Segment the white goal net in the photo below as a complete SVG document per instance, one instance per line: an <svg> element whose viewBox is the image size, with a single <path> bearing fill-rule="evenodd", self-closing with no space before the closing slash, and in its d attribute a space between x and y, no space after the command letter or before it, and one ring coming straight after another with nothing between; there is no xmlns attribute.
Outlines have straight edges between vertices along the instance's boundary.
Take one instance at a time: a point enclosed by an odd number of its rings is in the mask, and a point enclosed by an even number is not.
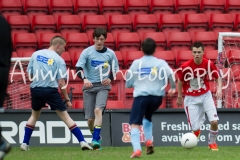
<svg viewBox="0 0 240 160"><path fill-rule="evenodd" d="M31 107L30 85L30 82L28 78L27 77L26 71L30 58L12 58L11 61L12 62L10 70L8 86L7 91L7 95L5 99L4 106L7 109L30 109Z"/></svg>
<svg viewBox="0 0 240 160"><path fill-rule="evenodd" d="M221 32L219 33L218 44L218 58L220 62L219 69L222 69L223 73L227 74L223 77L223 84L226 88L227 89L223 89L223 100L221 104L223 108L239 108L240 106L240 98L239 100L240 94L240 33L228 32Z"/></svg>

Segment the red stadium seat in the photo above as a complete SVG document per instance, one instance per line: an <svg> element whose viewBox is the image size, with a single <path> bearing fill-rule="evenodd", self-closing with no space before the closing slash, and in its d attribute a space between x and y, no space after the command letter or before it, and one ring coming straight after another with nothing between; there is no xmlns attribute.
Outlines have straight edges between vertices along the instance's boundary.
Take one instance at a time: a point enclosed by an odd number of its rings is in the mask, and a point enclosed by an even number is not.
<svg viewBox="0 0 240 160"><path fill-rule="evenodd" d="M94 29L99 27L107 29L106 21L104 16L102 15L84 15L84 17L82 23L82 27L83 31L88 32L92 32Z"/></svg>
<svg viewBox="0 0 240 160"><path fill-rule="evenodd" d="M192 51L179 51L176 58L176 66L179 67L181 66L181 64L193 58Z"/></svg>
<svg viewBox="0 0 240 160"><path fill-rule="evenodd" d="M74 11L74 13L78 14L79 16L83 18L83 15L97 15L99 11L97 1L95 0L75 0Z"/></svg>
<svg viewBox="0 0 240 160"><path fill-rule="evenodd" d="M160 21L159 19L158 24L159 30L161 30L164 34L166 39L168 37L168 33L171 32L182 32L184 27L183 26L183 22L180 15L178 14L171 14L169 15L160 15Z"/></svg>
<svg viewBox="0 0 240 160"><path fill-rule="evenodd" d="M49 0L49 10L50 14L55 15L69 15L73 13L73 8L72 1L70 0Z"/></svg>
<svg viewBox="0 0 240 160"><path fill-rule="evenodd" d="M70 56L68 52L63 52L61 56L65 62L68 69L69 68L71 67L71 60ZM64 74L64 73L63 72L63 74Z"/></svg>
<svg viewBox="0 0 240 160"><path fill-rule="evenodd" d="M41 33L39 36L38 44L38 48L40 49L44 49L49 48L50 44L50 42L53 37L59 35L57 36L61 36L61 34L59 33Z"/></svg>
<svg viewBox="0 0 240 160"><path fill-rule="evenodd" d="M209 81L210 90L212 94L215 94L217 89L217 83L214 81Z"/></svg>
<svg viewBox="0 0 240 160"><path fill-rule="evenodd" d="M236 64L240 64L240 51L238 50L228 50L230 51L226 53L227 55L228 61L230 64L231 65Z"/></svg>
<svg viewBox="0 0 240 160"><path fill-rule="evenodd" d="M240 14L236 14L234 24L234 29L239 32L240 30Z"/></svg>
<svg viewBox="0 0 240 160"><path fill-rule="evenodd" d="M17 52L12 52L12 58L17 58L18 56Z"/></svg>
<svg viewBox="0 0 240 160"><path fill-rule="evenodd" d="M157 22L155 16L152 14L146 14L144 15L135 15L133 23L133 27L134 31L138 32L140 38L141 36L142 38L142 33L145 32L156 32L158 27L157 24Z"/></svg>
<svg viewBox="0 0 240 160"><path fill-rule="evenodd" d="M167 46L166 44L166 40L163 33L161 32L146 32L142 34L141 41L142 42L147 38L151 38L155 41L156 45L156 51L161 51L165 50Z"/></svg>
<svg viewBox="0 0 240 160"><path fill-rule="evenodd" d="M131 32L133 27L132 26L132 22L129 15L109 15L108 20L108 31L112 32L113 36L116 38L117 33L122 32Z"/></svg>
<svg viewBox="0 0 240 160"><path fill-rule="evenodd" d="M11 25L12 33L15 32L13 33L19 32L23 33L27 33L31 31L29 20L27 16L25 15L13 15L11 16L7 16L7 20L10 25Z"/></svg>
<svg viewBox="0 0 240 160"><path fill-rule="evenodd" d="M18 53L25 51L25 52L27 51L31 51L33 52L37 50L37 42L36 37L34 33L18 33L14 35L13 43L14 45L14 50Z"/></svg>
<svg viewBox="0 0 240 160"><path fill-rule="evenodd" d="M225 5L225 12L230 14L233 15L240 13L240 1L236 0L226 0Z"/></svg>
<svg viewBox="0 0 240 160"><path fill-rule="evenodd" d="M221 32L229 32L233 31L234 25L232 18L230 14L211 14L210 16L209 25L209 29L213 29L211 30L215 33L216 37L218 37L218 33Z"/></svg>
<svg viewBox="0 0 240 160"><path fill-rule="evenodd" d="M149 3L150 9L150 13L157 15L158 14L173 14L174 12L174 5L172 0L160 0L162 1L156 0L150 0L150 5Z"/></svg>
<svg viewBox="0 0 240 160"><path fill-rule="evenodd" d="M49 11L48 10L48 6L46 0L23 0L25 1L24 6L24 13L28 15L47 15Z"/></svg>
<svg viewBox="0 0 240 160"><path fill-rule="evenodd" d="M212 61L213 63L217 64L218 54L218 50L206 50L205 52L204 50L204 55L203 56L208 59Z"/></svg>
<svg viewBox="0 0 240 160"><path fill-rule="evenodd" d="M172 52L170 51L155 51L154 56L160 59L162 59L166 61L171 68L174 68L175 66L175 58Z"/></svg>
<svg viewBox="0 0 240 160"><path fill-rule="evenodd" d="M73 102L73 109L83 109L84 107L83 100L77 100Z"/></svg>
<svg viewBox="0 0 240 160"><path fill-rule="evenodd" d="M33 15L32 19L31 24L32 31L36 33L37 34L37 38L40 33L54 33L56 31L56 27L54 19L52 15Z"/></svg>
<svg viewBox="0 0 240 160"><path fill-rule="evenodd" d="M0 12L3 16L8 15L20 15L22 12L22 5L20 0L1 0L0 7Z"/></svg>
<svg viewBox="0 0 240 160"><path fill-rule="evenodd" d="M124 68L124 60L121 52L119 51L115 51L115 54L118 60L118 62L120 69Z"/></svg>
<svg viewBox="0 0 240 160"><path fill-rule="evenodd" d="M115 43L114 38L112 34L113 33L109 33L108 31L107 36L107 38L104 43L104 47L105 45L106 47L111 49L114 50L115 50L116 46L115 48ZM94 45L93 38L93 32L88 32L88 35L87 33L90 43L90 45Z"/></svg>
<svg viewBox="0 0 240 160"><path fill-rule="evenodd" d="M60 15L59 17L58 15L57 28L57 29L63 36L67 33L73 32L76 33L80 32L81 28L81 25L79 16L75 15Z"/></svg>
<svg viewBox="0 0 240 160"><path fill-rule="evenodd" d="M72 68L75 68L76 66L76 64L78 60L79 59L82 52L83 51L77 51L72 55L71 53L70 55L72 62Z"/></svg>
<svg viewBox="0 0 240 160"><path fill-rule="evenodd" d="M132 108L133 98L133 90L135 89L131 88L124 88L125 102L126 108ZM125 87L125 84L124 85Z"/></svg>
<svg viewBox="0 0 240 160"><path fill-rule="evenodd" d="M78 100L82 100L83 98L83 90L82 92L83 83L69 83L67 87L67 90L69 94L70 92L71 87L73 89L72 92L72 99L73 101Z"/></svg>
<svg viewBox="0 0 240 160"><path fill-rule="evenodd" d="M206 14L207 18L208 19L209 19L211 14L219 14L224 13L224 4L223 0L200 0L200 12Z"/></svg>
<svg viewBox="0 0 240 160"><path fill-rule="evenodd" d="M66 36L66 40L67 42L66 47L69 53L72 54L77 51L81 51L89 46L89 41L87 36L86 33L67 33Z"/></svg>
<svg viewBox="0 0 240 160"><path fill-rule="evenodd" d="M116 49L122 52L123 53L122 51L136 51L140 49L140 41L139 37L137 33L119 33L117 34L116 43Z"/></svg>
<svg viewBox="0 0 240 160"><path fill-rule="evenodd" d="M124 13L123 3L122 0L100 0L99 6L100 10L100 13L104 15L109 15L118 14L120 15Z"/></svg>
<svg viewBox="0 0 240 160"><path fill-rule="evenodd" d="M191 44L191 40L189 35L188 32L170 32L168 35L168 47L173 53L176 58L176 56L179 50L190 50Z"/></svg>
<svg viewBox="0 0 240 160"><path fill-rule="evenodd" d="M112 109L125 109L126 108L123 101L119 100L120 101L113 101L109 100L108 99L106 108L107 110Z"/></svg>
<svg viewBox="0 0 240 160"><path fill-rule="evenodd" d="M175 11L179 14L191 14L198 13L199 8L198 1L199 0L176 0L175 9Z"/></svg>
<svg viewBox="0 0 240 160"><path fill-rule="evenodd" d="M236 83L236 81L240 81L240 65L238 64L233 64L230 69L230 81L234 81L232 82Z"/></svg>
<svg viewBox="0 0 240 160"><path fill-rule="evenodd" d="M186 14L185 16L184 27L185 31L189 32L190 36L192 37L194 32L198 32L201 31L201 32L209 30L208 29L208 22L206 18L205 14Z"/></svg>
<svg viewBox="0 0 240 160"><path fill-rule="evenodd" d="M228 108L240 108L240 97L239 99L240 95L239 91L240 89L240 83L238 82L234 82L236 83L229 84L231 89L228 94L229 95L225 97L225 106L223 107Z"/></svg>
<svg viewBox="0 0 240 160"><path fill-rule="evenodd" d="M19 52L18 55L20 57L31 57L34 52L35 51L24 51L26 52L22 51L24 52Z"/></svg>
<svg viewBox="0 0 240 160"><path fill-rule="evenodd" d="M125 5L124 3L125 8L125 12L131 16L131 18L134 18L134 15L137 14L147 14L149 11L148 3L147 0L140 0L142 1L136 0L125 0Z"/></svg>
<svg viewBox="0 0 240 160"><path fill-rule="evenodd" d="M70 69L69 72L69 83L73 84L74 83L83 83L83 82L76 74L76 69L75 68L77 67L74 66L74 69Z"/></svg>
<svg viewBox="0 0 240 160"><path fill-rule="evenodd" d="M202 42L204 46L204 50L206 51L207 50L215 50L217 48L217 44L216 42L217 40L215 36L214 32L195 32L193 38L193 42L198 41Z"/></svg>
<svg viewBox="0 0 240 160"><path fill-rule="evenodd" d="M140 58L144 56L144 55L142 51L127 51L123 56L125 60L124 59L125 67L128 69L130 67L133 61Z"/></svg>

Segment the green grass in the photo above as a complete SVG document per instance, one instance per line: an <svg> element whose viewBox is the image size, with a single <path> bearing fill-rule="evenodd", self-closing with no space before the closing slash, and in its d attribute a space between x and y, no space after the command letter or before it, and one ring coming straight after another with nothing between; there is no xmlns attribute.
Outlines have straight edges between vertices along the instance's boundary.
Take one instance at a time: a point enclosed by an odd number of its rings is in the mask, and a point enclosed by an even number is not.
<svg viewBox="0 0 240 160"><path fill-rule="evenodd" d="M84 151L80 150L80 147L30 147L30 151L24 152L17 148L13 148L11 152L6 156L5 160L120 160L129 159L132 149L131 147L104 147L102 151ZM227 146L222 147L220 146L218 151L211 151L206 147L197 147L193 149L189 150L185 149L181 147L155 147L155 153L152 155L147 155L143 152L143 153L141 159L145 159L168 160L240 160L240 147L225 147ZM143 151L146 150L143 146Z"/></svg>

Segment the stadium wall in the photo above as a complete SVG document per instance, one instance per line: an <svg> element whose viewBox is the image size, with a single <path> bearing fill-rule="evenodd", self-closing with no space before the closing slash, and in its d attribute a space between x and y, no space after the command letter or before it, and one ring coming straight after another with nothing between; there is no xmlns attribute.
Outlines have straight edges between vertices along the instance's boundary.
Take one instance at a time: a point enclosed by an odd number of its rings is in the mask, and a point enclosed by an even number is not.
<svg viewBox="0 0 240 160"><path fill-rule="evenodd" d="M153 119L153 137L155 146L180 146L180 141L182 134L190 131L186 116L182 109L161 109L154 114ZM56 113L49 110L43 110L40 118L33 133L30 143L31 146L78 146L77 140L69 131L67 127L59 118ZM101 134L103 138L103 146L130 146L130 126L128 123L130 110L116 110L114 111L106 111L103 117L103 127ZM238 146L240 143L240 120L239 122L240 113L240 109L218 109L218 116L220 117L219 124L219 134L217 138L219 146ZM0 121L3 128L3 137L14 146L19 146L22 141L24 133L24 128L30 115L30 110L7 110L5 113L0 115ZM87 141L91 142L91 134L88 129L87 122L84 118L83 110L69 110L70 115L81 129ZM201 129L202 130L198 145L202 146L207 145L208 131L210 126L207 118ZM141 140L143 143L144 136L142 128L141 131Z"/></svg>

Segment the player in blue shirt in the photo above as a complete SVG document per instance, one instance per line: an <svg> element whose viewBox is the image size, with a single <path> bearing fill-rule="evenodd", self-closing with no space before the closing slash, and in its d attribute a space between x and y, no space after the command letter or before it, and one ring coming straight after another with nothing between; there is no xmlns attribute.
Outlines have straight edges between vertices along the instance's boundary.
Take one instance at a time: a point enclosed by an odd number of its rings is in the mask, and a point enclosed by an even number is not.
<svg viewBox="0 0 240 160"><path fill-rule="evenodd" d="M173 78L173 71L164 60L158 59L154 56L156 45L155 40L148 38L143 41L142 46L142 50L144 54L142 58L134 60L130 68L127 73L126 82L126 88L134 88L133 97L134 95L134 100L131 111L130 115L131 135L131 141L133 148L133 152L130 158L140 157L142 152L140 141L140 125L143 125L144 131L145 141L147 150L146 151L147 154L153 154L154 152L153 148L152 131L152 114L158 109L162 102L162 99L165 94L165 88L169 79L171 87L167 94L173 95L175 92L176 87Z"/></svg>
<svg viewBox="0 0 240 160"><path fill-rule="evenodd" d="M85 117L88 121L89 128L93 135L92 143L93 149L101 149L101 144L102 140L100 134L102 123L102 116L104 109L105 109L109 91L111 90L110 84L113 79L112 71L116 73L119 68L118 65L118 61L113 50L105 47L104 43L107 37L107 31L102 28L96 28L93 33L93 37L94 45L87 48L82 52L78 61L76 65L77 72L79 78L83 79L84 83L83 89L84 111ZM84 74L80 74L84 72Z"/></svg>
<svg viewBox="0 0 240 160"><path fill-rule="evenodd" d="M0 56L1 54L0 61L0 117L4 110L3 106L6 95L6 89L7 91L9 72L11 64L12 47L11 32L11 28L10 26L4 17L0 16ZM1 126L0 128L0 160L2 160L11 149L11 147L9 143L3 140L3 138L1 132Z"/></svg>
<svg viewBox="0 0 240 160"><path fill-rule="evenodd" d="M40 115L42 107L47 103L51 108L52 111L53 109L69 128L70 130L75 136L78 140L83 151L84 150L91 150L92 148L84 139L82 133L78 127L68 114L67 109L58 91L58 87L60 87L68 108L71 108L72 105L69 98L67 93L65 80L67 76L66 65L64 61L61 57L61 55L65 50L66 41L60 36L54 36L51 41L49 48L34 52L30 60L27 70L28 74L32 80L31 86L32 108L32 112L31 116L28 121L25 128L25 133L23 142L20 147L21 151L25 151L29 150L29 142L36 123Z"/></svg>

